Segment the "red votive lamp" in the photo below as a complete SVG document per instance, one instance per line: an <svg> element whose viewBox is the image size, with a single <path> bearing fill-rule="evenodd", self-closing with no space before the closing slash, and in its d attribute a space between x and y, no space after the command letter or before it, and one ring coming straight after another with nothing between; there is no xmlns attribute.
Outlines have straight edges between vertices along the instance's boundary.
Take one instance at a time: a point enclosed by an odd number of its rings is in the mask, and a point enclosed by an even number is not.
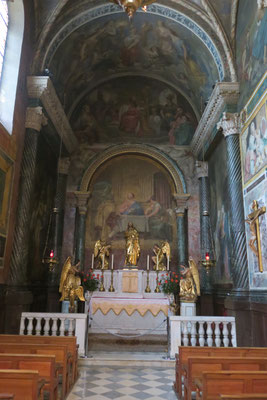
<svg viewBox="0 0 267 400"><path fill-rule="evenodd" d="M54 256L54 251L52 249L50 253L50 258L53 258Z"/></svg>
<svg viewBox="0 0 267 400"><path fill-rule="evenodd" d="M208 252L207 252L205 256L207 262L208 261L210 260L210 256Z"/></svg>

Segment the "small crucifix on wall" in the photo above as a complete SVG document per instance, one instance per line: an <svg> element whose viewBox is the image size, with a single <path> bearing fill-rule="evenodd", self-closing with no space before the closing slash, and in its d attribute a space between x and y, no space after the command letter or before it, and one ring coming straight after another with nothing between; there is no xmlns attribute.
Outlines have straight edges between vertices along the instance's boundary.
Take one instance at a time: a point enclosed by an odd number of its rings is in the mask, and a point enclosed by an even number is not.
<svg viewBox="0 0 267 400"><path fill-rule="evenodd" d="M257 256L259 265L259 272L263 272L262 256L261 247L260 228L259 217L265 213L266 211L266 207L262 207L260 208L258 207L258 203L255 199L252 204L252 209L254 210L251 214L250 213L244 221L248 223L250 227L250 229L251 237L249 241L249 246L255 255Z"/></svg>

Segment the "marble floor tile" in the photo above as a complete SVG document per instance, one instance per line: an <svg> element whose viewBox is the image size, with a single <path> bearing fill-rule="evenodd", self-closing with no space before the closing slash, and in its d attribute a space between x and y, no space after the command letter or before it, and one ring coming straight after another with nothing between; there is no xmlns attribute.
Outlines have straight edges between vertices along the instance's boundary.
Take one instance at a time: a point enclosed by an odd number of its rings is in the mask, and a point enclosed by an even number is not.
<svg viewBox="0 0 267 400"><path fill-rule="evenodd" d="M133 367L129 366L125 367L117 366L112 367L100 366L82 366L79 370L79 378L66 400L175 400L176 396L172 388L175 373L174 368L157 367L153 368L142 367Z"/></svg>

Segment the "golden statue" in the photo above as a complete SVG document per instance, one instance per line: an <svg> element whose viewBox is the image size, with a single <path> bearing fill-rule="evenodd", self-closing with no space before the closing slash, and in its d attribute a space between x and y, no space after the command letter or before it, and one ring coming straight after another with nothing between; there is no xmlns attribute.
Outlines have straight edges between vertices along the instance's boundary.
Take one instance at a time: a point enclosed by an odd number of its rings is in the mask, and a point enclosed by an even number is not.
<svg viewBox="0 0 267 400"><path fill-rule="evenodd" d="M139 235L136 229L134 228L133 223L129 222L128 225L127 231L125 232L126 244L126 254L125 265L128 266L136 266L140 253Z"/></svg>
<svg viewBox="0 0 267 400"><path fill-rule="evenodd" d="M196 302L198 296L200 296L200 284L198 268L193 258L189 256L189 266L187 269L185 266L181 266L184 270L180 273L183 275L183 279L181 276L180 283L180 293L179 295L181 299L181 301L186 302Z"/></svg>
<svg viewBox="0 0 267 400"><path fill-rule="evenodd" d="M102 269L107 270L109 266L109 260L108 262L109 253L111 246L112 245L107 245L105 241L99 240L98 239L96 243L95 244L94 251L94 255L95 259L97 256L98 260L98 264L96 268L97 269Z"/></svg>
<svg viewBox="0 0 267 400"><path fill-rule="evenodd" d="M170 258L170 246L168 242L167 241L163 241L159 247L157 244L155 246L154 244L153 251L155 255L155 256L152 257L152 259L155 265L153 267L154 271L155 270L163 271L167 269L165 263L165 256L166 254L167 263L169 262Z"/></svg>
<svg viewBox="0 0 267 400"><path fill-rule="evenodd" d="M85 301L83 289L81 285L81 281L80 277L76 275L79 271L78 268L80 264L80 260L75 266L72 266L71 261L71 257L69 256L64 263L61 275L60 281L59 292L61 295L60 301L69 300L70 302L69 311L74 313L74 302L77 296L81 301Z"/></svg>

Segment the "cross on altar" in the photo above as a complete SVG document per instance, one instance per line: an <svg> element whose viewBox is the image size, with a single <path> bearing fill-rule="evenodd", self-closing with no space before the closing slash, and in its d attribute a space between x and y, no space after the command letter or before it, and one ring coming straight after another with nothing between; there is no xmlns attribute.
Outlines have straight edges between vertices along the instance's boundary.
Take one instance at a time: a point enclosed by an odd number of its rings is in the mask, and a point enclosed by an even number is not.
<svg viewBox="0 0 267 400"><path fill-rule="evenodd" d="M263 273L262 256L261 249L260 228L259 217L265 213L266 211L266 207L264 207L258 208L258 203L255 199L252 204L252 209L255 211L248 215L247 219L244 221L249 224L250 228L251 237L249 241L249 245L251 249L258 258L259 266L259 271ZM255 245L256 242L257 248Z"/></svg>

